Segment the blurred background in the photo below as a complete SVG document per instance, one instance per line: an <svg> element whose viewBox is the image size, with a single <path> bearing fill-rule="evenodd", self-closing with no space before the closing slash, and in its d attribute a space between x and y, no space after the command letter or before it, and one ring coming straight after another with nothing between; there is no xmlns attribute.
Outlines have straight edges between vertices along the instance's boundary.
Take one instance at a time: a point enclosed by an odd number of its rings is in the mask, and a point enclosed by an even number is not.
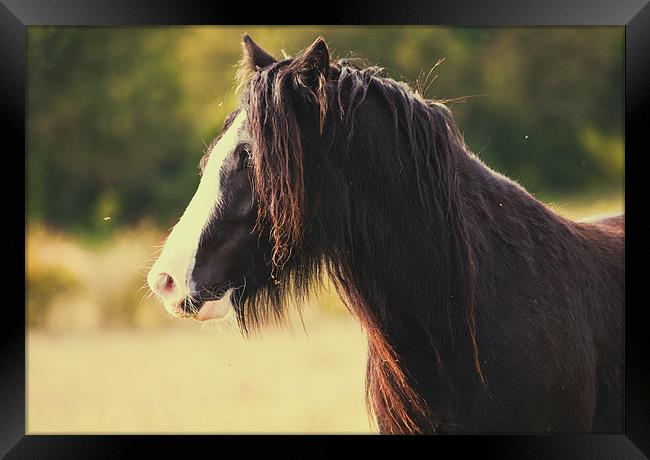
<svg viewBox="0 0 650 460"><path fill-rule="evenodd" d="M624 28L601 28L285 27L148 27L144 28L28 27L28 113L26 266L28 433L86 433L375 432L364 407L365 340L362 331L328 287L305 305L304 327L298 318L288 330L269 329L245 342L230 322L214 325L170 319L145 286L146 273L166 235L182 213L199 183L198 160L236 103L233 77L241 54L240 37L245 31L274 56L293 55L322 34L337 57L362 57L367 64L384 66L387 75L423 89L425 97L454 100L449 104L470 149L494 169L513 178L560 213L575 219L623 210L624 149L623 118ZM440 58L445 61L430 72Z"/></svg>

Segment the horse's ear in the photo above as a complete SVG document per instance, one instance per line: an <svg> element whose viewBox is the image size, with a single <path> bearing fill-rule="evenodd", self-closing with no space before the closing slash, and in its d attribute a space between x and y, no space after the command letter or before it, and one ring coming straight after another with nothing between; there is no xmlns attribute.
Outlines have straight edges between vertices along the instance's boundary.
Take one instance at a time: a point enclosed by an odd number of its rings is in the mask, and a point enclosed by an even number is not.
<svg viewBox="0 0 650 460"><path fill-rule="evenodd" d="M278 61L271 55L265 51L255 43L249 35L245 33L242 37L243 57L243 63L249 68L247 69L253 71L264 68Z"/></svg>
<svg viewBox="0 0 650 460"><path fill-rule="evenodd" d="M320 80L326 79L329 68L330 60L330 53L326 43L322 37L318 37L312 44L297 57L293 65L297 73L302 79L306 81L307 85L312 87Z"/></svg>

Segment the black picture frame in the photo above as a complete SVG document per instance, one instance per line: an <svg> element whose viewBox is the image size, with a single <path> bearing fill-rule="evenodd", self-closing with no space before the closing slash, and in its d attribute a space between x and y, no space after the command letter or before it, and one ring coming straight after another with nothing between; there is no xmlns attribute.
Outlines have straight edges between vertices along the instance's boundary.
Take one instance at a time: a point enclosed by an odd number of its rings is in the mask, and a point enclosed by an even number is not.
<svg viewBox="0 0 650 460"><path fill-rule="evenodd" d="M432 454L450 452L458 458L477 448L482 458L597 459L640 459L650 455L650 351L644 311L647 306L642 291L644 284L643 261L650 253L642 214L646 196L642 165L650 153L647 128L650 117L650 4L645 0L572 1L556 0L461 1L421 2L403 0L398 3L386 1L350 2L311 2L303 7L270 1L265 6L243 2L103 0L0 0L0 102L5 156L19 157L20 148L27 154L25 130L26 102L26 29L33 25L117 26L126 25L245 24L419 24L461 26L541 26L552 25L585 26L625 26L625 115L626 313L625 431L615 435L468 435L387 438L375 436L345 437L345 442L376 443L399 454L404 444L418 444ZM248 452L256 444L268 449L286 442L286 438L267 436L244 437L229 436L216 439L210 436L147 436L27 435L25 421L25 315L14 303L8 301L0 324L0 455L12 458L119 458L132 455L135 448L147 449L149 456L161 451L171 454L173 447L198 456L198 449L222 449L225 443ZM309 436L291 439L292 452L299 456L304 442L316 442L320 453L340 454L339 438ZM11 202L14 191L7 190L10 180L2 179L5 195Z"/></svg>

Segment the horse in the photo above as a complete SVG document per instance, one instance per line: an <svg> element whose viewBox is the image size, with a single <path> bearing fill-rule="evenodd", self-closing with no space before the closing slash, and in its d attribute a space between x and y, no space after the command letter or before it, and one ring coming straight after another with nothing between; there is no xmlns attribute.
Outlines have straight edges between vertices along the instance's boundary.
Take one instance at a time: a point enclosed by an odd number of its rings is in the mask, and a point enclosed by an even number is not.
<svg viewBox="0 0 650 460"><path fill-rule="evenodd" d="M478 433L542 433L623 432L624 215L588 222L575 222L555 213L516 182L490 169L468 149L447 105L425 98L407 84L385 77L380 67L356 65L345 59L333 59L322 36L294 57L278 60L245 35L237 77L238 104L200 162L202 174L198 189L166 240L162 252L148 274L148 284L173 316L202 320L219 319L232 311L244 336L270 322L286 322L289 305L301 303L328 275L351 314L362 324L367 336L366 403L381 434Z"/></svg>

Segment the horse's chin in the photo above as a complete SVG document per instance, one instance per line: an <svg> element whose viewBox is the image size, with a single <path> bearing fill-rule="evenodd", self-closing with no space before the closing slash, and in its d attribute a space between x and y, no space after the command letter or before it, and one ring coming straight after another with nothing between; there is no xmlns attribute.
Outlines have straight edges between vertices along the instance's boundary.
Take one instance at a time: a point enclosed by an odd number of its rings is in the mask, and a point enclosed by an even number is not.
<svg viewBox="0 0 650 460"><path fill-rule="evenodd" d="M206 300L199 306L189 307L189 302L183 301L176 303L163 302L164 306L167 311L173 318L186 319L193 319L198 321L219 320L225 318L233 307L231 299L234 289L231 288L220 292L216 299Z"/></svg>
<svg viewBox="0 0 650 460"><path fill-rule="evenodd" d="M211 300L207 301L203 304L194 318L196 321L219 320L225 318L232 308L231 297L233 289L229 289L217 300Z"/></svg>

